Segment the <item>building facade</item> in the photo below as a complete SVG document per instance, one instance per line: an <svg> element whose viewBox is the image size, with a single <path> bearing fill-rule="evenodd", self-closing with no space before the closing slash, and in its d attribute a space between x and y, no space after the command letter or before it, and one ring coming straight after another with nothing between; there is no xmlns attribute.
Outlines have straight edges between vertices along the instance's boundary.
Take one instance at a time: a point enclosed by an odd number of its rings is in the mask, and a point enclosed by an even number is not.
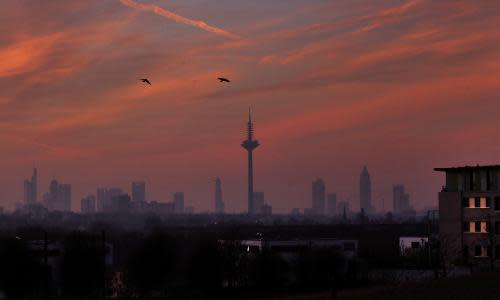
<svg viewBox="0 0 500 300"><path fill-rule="evenodd" d="M438 168L434 170L446 173L446 183L439 194L439 236L442 253L448 263L472 263L476 265L492 267L500 267L500 165L492 165L488 166L471 166L447 168Z"/></svg>

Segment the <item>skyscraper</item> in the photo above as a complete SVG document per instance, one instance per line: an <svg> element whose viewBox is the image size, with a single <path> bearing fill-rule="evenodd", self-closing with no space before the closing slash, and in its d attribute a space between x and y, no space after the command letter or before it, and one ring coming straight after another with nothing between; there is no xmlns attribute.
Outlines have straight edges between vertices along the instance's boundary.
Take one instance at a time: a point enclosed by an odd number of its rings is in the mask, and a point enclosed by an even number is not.
<svg viewBox="0 0 500 300"><path fill-rule="evenodd" d="M81 213L84 214L91 214L96 212L96 197L92 195L90 195L81 199Z"/></svg>
<svg viewBox="0 0 500 300"><path fill-rule="evenodd" d="M373 208L371 202L371 180L366 166L364 166L362 171L360 175L360 211L364 209L364 212L368 214L373 213Z"/></svg>
<svg viewBox="0 0 500 300"><path fill-rule="evenodd" d="M49 188L49 192L44 194L44 199L43 199L48 210L61 211L71 211L71 184L58 184L57 180L53 179L50 184Z"/></svg>
<svg viewBox="0 0 500 300"><path fill-rule="evenodd" d="M324 181L320 178L319 178L312 182L312 210L314 214L324 214L325 206L325 185Z"/></svg>
<svg viewBox="0 0 500 300"><path fill-rule="evenodd" d="M146 185L144 181L139 181L135 182L132 182L132 201L137 202L145 202L146 200Z"/></svg>
<svg viewBox="0 0 500 300"><path fill-rule="evenodd" d="M34 168L33 173L31 180L25 180L24 183L24 199L25 203L33 203L37 201L37 170L38 169Z"/></svg>
<svg viewBox="0 0 500 300"><path fill-rule="evenodd" d="M103 187L101 188L97 188L97 211L100 212L109 212L113 210L113 207L112 198L117 197L124 194L122 190L119 188L114 187L110 188Z"/></svg>
<svg viewBox="0 0 500 300"><path fill-rule="evenodd" d="M259 142L253 139L253 131L254 133L253 125L251 117L251 111L249 108L249 117L247 125L247 139L242 142L241 146L247 150L248 154L248 209L248 213L251 214L257 213L256 212L253 206L253 194L254 196L253 187L253 155L252 157L253 150L259 146Z"/></svg>
<svg viewBox="0 0 500 300"><path fill-rule="evenodd" d="M256 214L262 214L263 212L263 208L265 204L265 196L264 192L254 192L252 202L253 200L252 208L253 206L253 213Z"/></svg>
<svg viewBox="0 0 500 300"><path fill-rule="evenodd" d="M396 213L401 213L406 212L410 210L409 195L409 194L405 192L405 190L404 185L400 184L398 184L393 186L393 212Z"/></svg>
<svg viewBox="0 0 500 300"><path fill-rule="evenodd" d="M184 193L182 192L178 192L174 193L174 212L178 214L180 214L184 213Z"/></svg>
<svg viewBox="0 0 500 300"><path fill-rule="evenodd" d="M215 181L215 212L218 214L223 214L225 210L225 205L223 201L221 182L221 181L219 177L217 177Z"/></svg>
<svg viewBox="0 0 500 300"><path fill-rule="evenodd" d="M107 196L107 189L105 188L97 188L97 192L96 195L97 195L96 207L98 212L103 212L106 204Z"/></svg>

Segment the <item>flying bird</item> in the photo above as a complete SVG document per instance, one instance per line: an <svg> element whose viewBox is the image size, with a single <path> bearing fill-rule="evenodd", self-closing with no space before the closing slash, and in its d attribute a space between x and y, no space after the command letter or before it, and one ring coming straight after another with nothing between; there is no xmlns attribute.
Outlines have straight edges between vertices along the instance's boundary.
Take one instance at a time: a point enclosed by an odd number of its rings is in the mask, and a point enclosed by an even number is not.
<svg viewBox="0 0 500 300"><path fill-rule="evenodd" d="M221 77L218 77L220 78L216 78L221 82L228 82L229 84L230 80L229 79Z"/></svg>
<svg viewBox="0 0 500 300"><path fill-rule="evenodd" d="M143 78L139 80L141 80L141 81L150 85L151 85L151 83L147 78Z"/></svg>

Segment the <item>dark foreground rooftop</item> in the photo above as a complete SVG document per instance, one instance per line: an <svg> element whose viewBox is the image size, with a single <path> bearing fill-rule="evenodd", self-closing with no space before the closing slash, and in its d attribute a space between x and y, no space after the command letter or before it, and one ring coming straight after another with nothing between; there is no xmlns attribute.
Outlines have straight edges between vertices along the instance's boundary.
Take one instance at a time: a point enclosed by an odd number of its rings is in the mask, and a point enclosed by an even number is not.
<svg viewBox="0 0 500 300"><path fill-rule="evenodd" d="M434 168L434 171L448 172L453 171L463 171L482 170L490 170L494 169L496 170L500 170L500 165L477 165L475 166L468 166L452 167L438 168Z"/></svg>

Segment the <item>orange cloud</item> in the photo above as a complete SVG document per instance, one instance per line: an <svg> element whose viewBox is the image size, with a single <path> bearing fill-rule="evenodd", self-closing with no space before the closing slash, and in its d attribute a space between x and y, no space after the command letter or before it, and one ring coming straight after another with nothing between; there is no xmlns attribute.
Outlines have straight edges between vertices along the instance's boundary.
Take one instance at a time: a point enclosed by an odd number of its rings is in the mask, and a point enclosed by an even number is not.
<svg viewBox="0 0 500 300"><path fill-rule="evenodd" d="M40 37L35 37L7 46L6 48L0 49L0 77L5 77L12 76L28 72L37 68L43 60L43 59L51 50L54 44L64 36L63 32L56 33Z"/></svg>
<svg viewBox="0 0 500 300"><path fill-rule="evenodd" d="M209 25L203 21L190 19L174 13L156 5L150 4L144 4L135 2L131 0L120 0L121 3L129 7L145 11L151 12L164 17L172 20L176 22L196 27L215 34L223 36L227 38L234 39L240 39L241 37L226 31L220 28Z"/></svg>

